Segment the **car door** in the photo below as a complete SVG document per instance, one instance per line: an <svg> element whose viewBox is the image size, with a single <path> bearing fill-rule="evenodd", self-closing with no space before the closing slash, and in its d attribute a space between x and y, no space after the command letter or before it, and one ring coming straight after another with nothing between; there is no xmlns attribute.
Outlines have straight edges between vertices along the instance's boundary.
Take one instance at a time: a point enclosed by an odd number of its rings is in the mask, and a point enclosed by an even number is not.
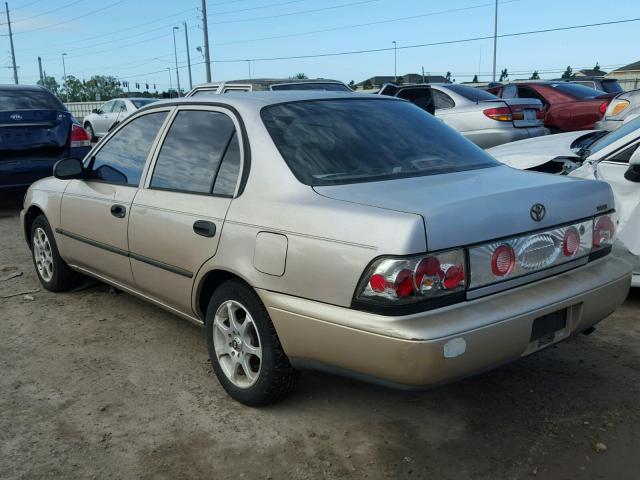
<svg viewBox="0 0 640 480"><path fill-rule="evenodd" d="M194 278L200 267L216 253L226 214L236 190L242 162L242 146L238 139L239 125L235 116L227 110L211 107L184 107L177 109L156 153L143 188L139 192L132 206L128 235L132 269L139 291L181 312L192 315L191 295Z"/></svg>
<svg viewBox="0 0 640 480"><path fill-rule="evenodd" d="M631 251L637 255L640 255L640 217L640 187L638 183L627 180L624 176L629 167L629 159L640 146L640 140L609 155L596 164L595 177L610 184L613 190L616 203L616 207L620 220L618 239Z"/></svg>
<svg viewBox="0 0 640 480"><path fill-rule="evenodd" d="M100 137L105 136L108 130L109 116L112 112L116 101L112 100L102 105L98 110L98 113L94 121L94 125L93 126L95 135Z"/></svg>
<svg viewBox="0 0 640 480"><path fill-rule="evenodd" d="M169 108L148 113L135 118L114 132L85 163L86 178L70 181L63 195L61 206L61 219L59 232L62 236L65 259L71 264L118 283L131 285L133 280L129 258L127 230L131 207L145 170L145 166L162 125L169 113Z"/></svg>

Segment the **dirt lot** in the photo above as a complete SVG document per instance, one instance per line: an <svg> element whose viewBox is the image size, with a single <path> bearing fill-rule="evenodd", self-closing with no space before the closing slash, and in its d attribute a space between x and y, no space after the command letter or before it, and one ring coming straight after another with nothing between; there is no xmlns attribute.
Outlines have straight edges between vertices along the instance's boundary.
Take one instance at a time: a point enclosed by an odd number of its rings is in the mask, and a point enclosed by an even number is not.
<svg viewBox="0 0 640 480"><path fill-rule="evenodd" d="M107 286L93 282L76 292L56 295L41 290L24 299L23 294L0 300L0 478L160 478L257 479L376 478L489 479L638 479L640 470L640 291L633 292L626 303L590 336L582 336L496 371L424 393L402 393L328 375L304 371L295 393L285 402L262 410L245 407L228 398L211 372L202 329L125 294L110 293ZM5 205L0 211L0 278L18 270L24 275L0 282L0 297L40 288L20 231L17 208ZM606 446L606 451L597 453L597 442Z"/></svg>

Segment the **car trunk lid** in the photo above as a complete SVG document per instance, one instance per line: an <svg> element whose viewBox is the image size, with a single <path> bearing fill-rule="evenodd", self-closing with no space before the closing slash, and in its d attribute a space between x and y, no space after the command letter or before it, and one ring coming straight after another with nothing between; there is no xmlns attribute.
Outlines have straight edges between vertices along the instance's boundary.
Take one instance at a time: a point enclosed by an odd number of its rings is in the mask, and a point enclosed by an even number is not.
<svg viewBox="0 0 640 480"><path fill-rule="evenodd" d="M542 103L538 99L518 98L513 99L505 99L485 100L481 102L488 109L499 107L503 105L511 112L511 120L516 128L530 128L539 127L543 125L545 113Z"/></svg>
<svg viewBox="0 0 640 480"><path fill-rule="evenodd" d="M0 110L0 151L10 152L45 151L58 152L66 147L69 140L72 121L71 115L67 112L62 112L54 110L45 109L41 110Z"/></svg>
<svg viewBox="0 0 640 480"><path fill-rule="evenodd" d="M432 251L485 242L566 223L594 216L599 212L613 208L614 202L610 187L605 182L576 180L565 177L516 170L506 166L501 166L446 174L418 177L379 182L372 182L343 185L314 187L317 193L333 199L421 215L425 224L428 250ZM546 214L542 220L536 222L531 215L532 206L539 203L545 206ZM381 225L375 228L385 228Z"/></svg>

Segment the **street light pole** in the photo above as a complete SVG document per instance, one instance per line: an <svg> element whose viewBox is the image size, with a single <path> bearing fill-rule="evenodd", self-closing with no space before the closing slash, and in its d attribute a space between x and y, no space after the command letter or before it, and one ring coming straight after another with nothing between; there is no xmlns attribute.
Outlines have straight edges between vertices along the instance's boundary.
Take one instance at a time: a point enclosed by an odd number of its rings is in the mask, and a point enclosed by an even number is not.
<svg viewBox="0 0 640 480"><path fill-rule="evenodd" d="M394 83L397 83L397 45L396 41L393 41L394 49Z"/></svg>
<svg viewBox="0 0 640 480"><path fill-rule="evenodd" d="M179 30L179 27L173 27L172 31L173 35L174 50L175 66L176 70L177 88L177 96L180 97L180 83L178 65L177 54L177 50L175 34L176 30Z"/></svg>
<svg viewBox="0 0 640 480"><path fill-rule="evenodd" d="M190 57L189 42L187 26L186 22L183 22L185 36L187 55L188 72L189 80L189 86L190 90L193 88L192 83L192 77L191 64Z"/></svg>
<svg viewBox="0 0 640 480"><path fill-rule="evenodd" d="M66 84L67 79L66 78L66 72L65 57L68 53L62 53L63 74L63 81L65 86L66 96L66 101L69 102L69 94L68 87Z"/></svg>
<svg viewBox="0 0 640 480"><path fill-rule="evenodd" d="M10 42L11 53L12 61L12 65L14 78L14 82L17 86L18 82L19 84L18 79L17 68L16 63L13 36L11 25L10 15L9 13L8 2L5 2L6 15L8 30L8 34Z"/></svg>
<svg viewBox="0 0 640 480"><path fill-rule="evenodd" d="M494 27L494 31L493 66L493 72L492 79L495 83L496 79L496 62L497 44L497 40L498 18L498 0L495 0L495 10Z"/></svg>
<svg viewBox="0 0 640 480"><path fill-rule="evenodd" d="M167 67L167 68L169 75L170 84L169 85L169 89L168 94L169 92L169 98L171 98L172 82L171 70L170 67Z"/></svg>
<svg viewBox="0 0 640 480"><path fill-rule="evenodd" d="M246 60L248 64L249 79L251 80L251 60L248 59Z"/></svg>

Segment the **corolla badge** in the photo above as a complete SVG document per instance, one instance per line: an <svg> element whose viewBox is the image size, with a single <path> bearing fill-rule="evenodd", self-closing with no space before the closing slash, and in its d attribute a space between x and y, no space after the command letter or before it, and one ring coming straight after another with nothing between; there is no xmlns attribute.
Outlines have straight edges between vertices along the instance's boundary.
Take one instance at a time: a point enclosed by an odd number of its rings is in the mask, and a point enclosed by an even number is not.
<svg viewBox="0 0 640 480"><path fill-rule="evenodd" d="M542 221L545 216L546 212L546 209L543 204L537 203L531 207L530 214L531 217L534 221L538 222Z"/></svg>
<svg viewBox="0 0 640 480"><path fill-rule="evenodd" d="M23 119L22 115L15 113L9 116L10 119L13 120L18 121L16 120L21 120Z"/></svg>

